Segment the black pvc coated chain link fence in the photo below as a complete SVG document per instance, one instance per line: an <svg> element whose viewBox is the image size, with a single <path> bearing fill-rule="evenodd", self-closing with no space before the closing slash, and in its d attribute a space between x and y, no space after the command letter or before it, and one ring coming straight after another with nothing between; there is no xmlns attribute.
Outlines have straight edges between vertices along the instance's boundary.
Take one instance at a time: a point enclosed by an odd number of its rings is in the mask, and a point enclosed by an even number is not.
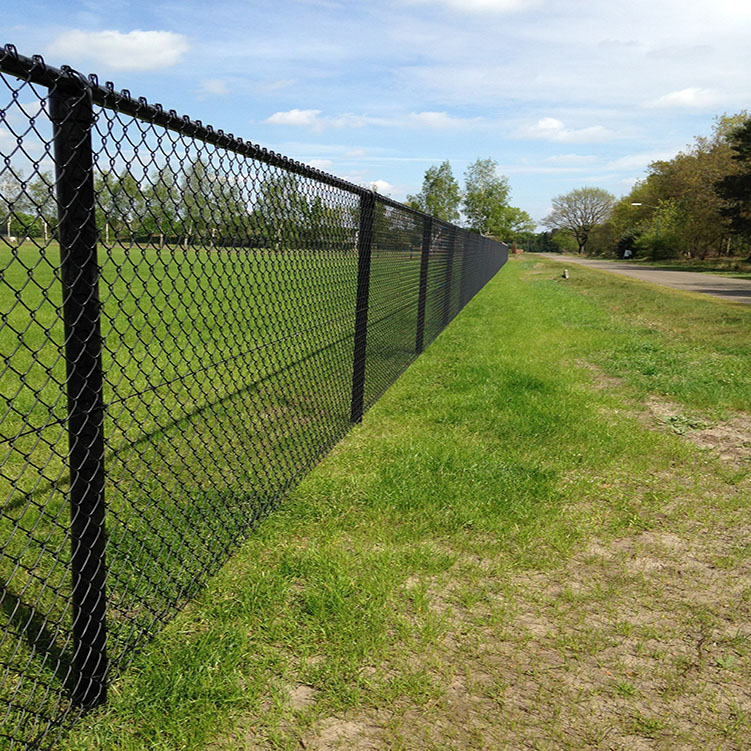
<svg viewBox="0 0 751 751"><path fill-rule="evenodd" d="M57 70L8 46L0 54L0 392L0 569L3 628L0 637L0 746L12 748L52 746L60 728L105 699L107 682L126 667L135 650L185 603L283 496L348 430L507 260L506 246L420 213L359 187L162 109L65 68Z"/></svg>

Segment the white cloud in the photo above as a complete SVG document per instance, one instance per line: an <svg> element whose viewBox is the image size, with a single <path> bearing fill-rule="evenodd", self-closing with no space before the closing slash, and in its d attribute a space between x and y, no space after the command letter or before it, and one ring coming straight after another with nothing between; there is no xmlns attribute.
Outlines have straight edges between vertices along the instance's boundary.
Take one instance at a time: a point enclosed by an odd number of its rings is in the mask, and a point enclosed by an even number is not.
<svg viewBox="0 0 751 751"><path fill-rule="evenodd" d="M256 84L255 88L259 91L267 93L272 93L293 86L297 81L291 77L286 79L281 79L270 81L263 83Z"/></svg>
<svg viewBox="0 0 751 751"><path fill-rule="evenodd" d="M215 78L208 78L210 79L205 79L200 82L198 91L199 95L222 96L229 94L229 88L224 80Z"/></svg>
<svg viewBox="0 0 751 751"><path fill-rule="evenodd" d="M588 165L598 161L598 157L591 155L582 155L574 153L567 154L561 154L548 157L544 160L546 163L566 165L576 166L579 165Z"/></svg>
<svg viewBox="0 0 751 751"><path fill-rule="evenodd" d="M577 143L600 142L613 140L617 137L615 132L602 126L593 126L577 129L568 128L562 121L552 117L546 117L539 120L536 124L520 128L516 132L517 137L546 140L560 142Z"/></svg>
<svg viewBox="0 0 751 751"><path fill-rule="evenodd" d="M4 151L8 151L12 148L16 146L16 139L7 129L0 128L0 147Z"/></svg>
<svg viewBox="0 0 751 751"><path fill-rule="evenodd" d="M331 160L323 158L312 158L307 161L307 164L310 166L320 170L330 170L334 164Z"/></svg>
<svg viewBox="0 0 751 751"><path fill-rule="evenodd" d="M318 117L322 110L310 109L305 110L295 109L287 111L274 113L263 122L275 125L302 126L311 126L315 125L319 122Z"/></svg>
<svg viewBox="0 0 751 751"><path fill-rule="evenodd" d="M190 48L186 36L168 31L151 31L135 30L125 34L114 30L92 31L72 30L59 34L47 48L47 53L52 57L70 61L89 60L108 68L122 70L153 70L169 67L176 64Z"/></svg>
<svg viewBox="0 0 751 751"><path fill-rule="evenodd" d="M607 166L612 169L621 169L625 170L638 169L644 169L651 163L655 161L672 159L676 154L678 150L651 151L637 153L624 156L609 162Z"/></svg>
<svg viewBox="0 0 751 751"><path fill-rule="evenodd" d="M418 113L411 113L407 119L415 126L438 129L460 127L464 127L469 124L481 122L481 118L462 118L450 116L445 112L436 112L427 111Z"/></svg>
<svg viewBox="0 0 751 751"><path fill-rule="evenodd" d="M394 188L393 184L381 179L370 182L370 186L381 195L390 195Z"/></svg>
<svg viewBox="0 0 751 751"><path fill-rule="evenodd" d="M712 108L718 105L722 101L723 97L721 93L715 90L709 89L691 87L680 90L673 91L647 103L647 106L658 108Z"/></svg>

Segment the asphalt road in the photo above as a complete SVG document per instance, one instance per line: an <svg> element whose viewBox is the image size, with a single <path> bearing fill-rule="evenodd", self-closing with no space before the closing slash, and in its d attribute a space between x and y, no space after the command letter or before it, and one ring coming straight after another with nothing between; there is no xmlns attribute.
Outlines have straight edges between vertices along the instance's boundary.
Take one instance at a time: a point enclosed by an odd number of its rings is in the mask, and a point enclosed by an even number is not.
<svg viewBox="0 0 751 751"><path fill-rule="evenodd" d="M657 284L687 291L701 293L740 303L751 304L751 279L741 279L716 275L705 272L690 272L656 267L636 265L626 262L587 259L550 253L540 253L540 255L563 264L577 264L630 277Z"/></svg>

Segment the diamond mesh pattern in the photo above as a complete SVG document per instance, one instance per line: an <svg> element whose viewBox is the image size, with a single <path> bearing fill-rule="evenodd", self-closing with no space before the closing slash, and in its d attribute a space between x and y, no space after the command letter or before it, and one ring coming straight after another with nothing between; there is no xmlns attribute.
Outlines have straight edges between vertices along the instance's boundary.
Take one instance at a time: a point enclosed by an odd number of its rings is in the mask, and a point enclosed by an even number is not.
<svg viewBox="0 0 751 751"><path fill-rule="evenodd" d="M0 745L11 749L53 745L58 729L104 698L105 683L126 668L135 650L181 607L308 470L318 462L506 261L506 246L426 216L366 190L99 84L68 69L56 70L7 48L0 54L0 377L0 567L3 628L0 638Z"/></svg>

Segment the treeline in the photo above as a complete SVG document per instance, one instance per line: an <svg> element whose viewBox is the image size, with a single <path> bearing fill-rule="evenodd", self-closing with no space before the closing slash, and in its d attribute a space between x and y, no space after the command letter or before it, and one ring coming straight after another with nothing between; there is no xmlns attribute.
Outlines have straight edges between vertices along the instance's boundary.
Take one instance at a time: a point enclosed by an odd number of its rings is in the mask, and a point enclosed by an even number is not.
<svg viewBox="0 0 751 751"><path fill-rule="evenodd" d="M582 188L554 199L552 213L542 222L550 230L527 238L528 249L577 251L595 255L626 257L645 256L653 259L739 256L751 258L751 118L746 111L736 115L717 117L711 136L696 138L693 144L672 159L655 161L649 165L647 175L634 186L630 193L618 199L599 188Z"/></svg>
<svg viewBox="0 0 751 751"><path fill-rule="evenodd" d="M356 250L359 221L359 201L356 196L339 195L318 182L284 172L233 174L218 170L199 158L179 173L168 165L136 177L130 168L97 173L94 178L96 223L100 242L107 244L140 244L214 247L299 248L327 250ZM441 190L426 189L418 196L410 196L407 204L448 221L458 221L461 201L478 232L504 236L501 227L520 226L529 229L535 225L527 214L507 206L508 183L495 175L495 161L479 160L469 169L472 176L464 193L459 190L447 162L427 173ZM56 237L57 213L54 179L50 172L40 172L27 179L21 173L6 171L0 180L0 233L17 239L38 238L46 242ZM384 248L397 242L400 247L419 247L422 241L422 226L410 213L377 201L376 205L374 242Z"/></svg>
<svg viewBox="0 0 751 751"><path fill-rule="evenodd" d="M94 182L97 226L100 240L106 244L127 243L175 244L226 247L261 247L280 249L282 244L308 248L353 248L358 223L357 202L347 205L328 196L322 186L287 173L268 175L231 175L212 168L201 159L192 161L180 174L168 165L137 178L129 168L96 174ZM4 234L20 238L41 238L48 240L55 237L57 220L54 180L50 173L38 173L28 180L21 175L6 173L0 183L0 225ZM398 225L401 220L396 212L383 208L380 220Z"/></svg>

